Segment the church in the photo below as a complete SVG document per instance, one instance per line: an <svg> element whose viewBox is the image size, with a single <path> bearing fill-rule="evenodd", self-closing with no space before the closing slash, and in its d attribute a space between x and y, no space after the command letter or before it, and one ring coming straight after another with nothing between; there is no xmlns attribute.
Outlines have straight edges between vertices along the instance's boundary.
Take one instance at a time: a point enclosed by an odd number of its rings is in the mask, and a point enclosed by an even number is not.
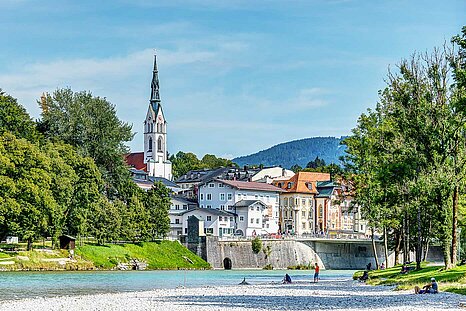
<svg viewBox="0 0 466 311"><path fill-rule="evenodd" d="M144 152L129 153L125 157L127 164L131 167L133 175L145 175L158 179L172 180L172 163L168 160L167 143L167 123L163 111L160 95L160 90L156 55L154 55L154 63L151 87L151 92L149 104L144 123Z"/></svg>

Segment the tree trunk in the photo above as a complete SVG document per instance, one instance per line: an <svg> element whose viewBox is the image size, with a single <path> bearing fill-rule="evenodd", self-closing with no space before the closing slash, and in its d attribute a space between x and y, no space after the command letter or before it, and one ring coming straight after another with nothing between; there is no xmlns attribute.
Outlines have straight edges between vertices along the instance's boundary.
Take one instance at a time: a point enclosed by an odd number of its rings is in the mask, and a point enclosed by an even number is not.
<svg viewBox="0 0 466 311"><path fill-rule="evenodd" d="M422 247L421 238L421 207L419 203L418 202L417 211L417 235L416 256L416 270L420 270L421 268Z"/></svg>
<svg viewBox="0 0 466 311"><path fill-rule="evenodd" d="M394 256L395 254L394 264L395 266L399 264L399 257L401 250L402 237L402 233L400 231L396 230L395 233L395 243Z"/></svg>
<svg viewBox="0 0 466 311"><path fill-rule="evenodd" d="M376 269L379 269L379 262L377 253L376 244L374 238L374 229L372 226L371 231L371 238L373 251L376 267Z"/></svg>
<svg viewBox="0 0 466 311"><path fill-rule="evenodd" d="M458 210L458 204L459 188L458 184L456 184L454 190L453 197L452 218L452 239L451 256L450 258L452 267L455 267L457 263L457 232Z"/></svg>
<svg viewBox="0 0 466 311"><path fill-rule="evenodd" d="M427 259L429 248L429 239L427 239L425 244L424 246L423 259L421 260L426 261L427 261Z"/></svg>
<svg viewBox="0 0 466 311"><path fill-rule="evenodd" d="M31 251L32 249L32 242L33 244L32 238L28 238L27 243L27 251Z"/></svg>
<svg viewBox="0 0 466 311"><path fill-rule="evenodd" d="M385 267L388 268L389 266L388 255L389 257L388 246L388 238L387 229L385 225L384 227L384 244L385 262Z"/></svg>
<svg viewBox="0 0 466 311"><path fill-rule="evenodd" d="M406 232L406 213L405 211L405 216L403 219L402 238L403 236L403 264L407 262L408 260L407 253L408 255L406 236L407 235Z"/></svg>

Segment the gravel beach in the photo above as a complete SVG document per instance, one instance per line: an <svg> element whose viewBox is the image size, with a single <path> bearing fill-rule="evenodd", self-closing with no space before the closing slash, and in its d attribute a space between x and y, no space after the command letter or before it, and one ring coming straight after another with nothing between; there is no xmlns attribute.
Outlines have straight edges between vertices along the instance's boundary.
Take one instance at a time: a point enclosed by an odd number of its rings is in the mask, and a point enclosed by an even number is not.
<svg viewBox="0 0 466 311"><path fill-rule="evenodd" d="M459 310L463 296L449 293L441 293L434 295L414 295L412 291L393 291L393 287L371 286L348 280L323 280L317 284L301 282L286 285L282 284L242 285L223 287L184 288L152 290L152 291L60 297L48 298L32 298L20 300L0 302L0 310L102 310L151 310L188 311L201 310L205 311L218 310L344 310Z"/></svg>

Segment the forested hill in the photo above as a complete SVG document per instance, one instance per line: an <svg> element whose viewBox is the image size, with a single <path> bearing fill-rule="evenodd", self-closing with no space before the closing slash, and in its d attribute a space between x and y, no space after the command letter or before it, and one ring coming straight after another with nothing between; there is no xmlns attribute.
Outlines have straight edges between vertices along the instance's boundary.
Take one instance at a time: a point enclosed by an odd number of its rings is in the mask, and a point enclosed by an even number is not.
<svg viewBox="0 0 466 311"><path fill-rule="evenodd" d="M328 164L333 163L340 164L339 157L344 155L345 146L340 144L341 140L346 137L337 138L335 137L313 137L279 144L267 149L250 155L234 158L232 161L236 163L240 166L249 165L257 165L262 164L266 166L280 165L285 168L289 168L297 163L300 167L305 167L307 163L315 159L317 156Z"/></svg>

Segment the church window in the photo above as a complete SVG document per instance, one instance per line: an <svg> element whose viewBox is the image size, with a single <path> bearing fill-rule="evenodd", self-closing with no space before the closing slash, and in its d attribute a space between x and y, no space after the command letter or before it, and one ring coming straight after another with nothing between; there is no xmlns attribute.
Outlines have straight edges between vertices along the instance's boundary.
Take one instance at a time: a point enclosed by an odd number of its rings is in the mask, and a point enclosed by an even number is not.
<svg viewBox="0 0 466 311"><path fill-rule="evenodd" d="M158 142L158 152L163 152L162 145L163 145L163 141L162 137L159 137Z"/></svg>
<svg viewBox="0 0 466 311"><path fill-rule="evenodd" d="M151 137L149 137L148 147L148 151L151 152L152 152L152 146L153 142Z"/></svg>

